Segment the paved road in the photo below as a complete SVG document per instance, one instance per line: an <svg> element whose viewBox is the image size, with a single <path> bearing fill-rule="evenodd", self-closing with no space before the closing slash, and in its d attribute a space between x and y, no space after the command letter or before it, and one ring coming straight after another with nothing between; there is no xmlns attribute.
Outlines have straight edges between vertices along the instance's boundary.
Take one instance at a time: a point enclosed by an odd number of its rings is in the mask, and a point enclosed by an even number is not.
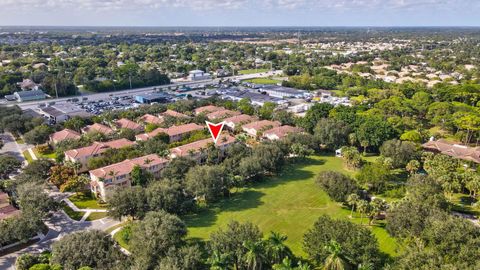
<svg viewBox="0 0 480 270"><path fill-rule="evenodd" d="M168 85L154 86L142 88L124 90L112 92L89 94L82 95L82 97L88 97L89 101L100 100L105 100L109 98L112 93L115 96L122 96L136 94L146 93L150 92L154 89L152 88L161 89L172 87L187 85L193 85L214 83L218 83L220 79L243 80L271 76L281 75L283 71L279 70L267 72L234 76L202 81L185 81L175 80L172 84ZM53 101L57 103L65 103L67 99L71 99L73 97L66 97L64 98L52 99L19 103L13 102L9 102L5 103L5 99L2 103L10 106L17 105L24 109L33 109L37 108L39 104Z"/></svg>
<svg viewBox="0 0 480 270"><path fill-rule="evenodd" d="M25 160L23 154L22 154L27 148L28 150L28 146L23 144L21 145L17 144L12 134L8 133L2 133L0 136L4 143L4 145L2 149L0 149L0 154L8 154L14 156L19 160L23 162Z"/></svg>
<svg viewBox="0 0 480 270"><path fill-rule="evenodd" d="M121 222L107 218L106 218L89 222L86 221L82 222L74 221L70 219L62 212L56 212L46 223L50 230L44 239L28 247L16 252L0 257L0 269L5 270L15 270L14 266L17 257L26 253L39 253L46 249L50 249L51 245L63 237L64 235L84 230L105 230L120 223Z"/></svg>

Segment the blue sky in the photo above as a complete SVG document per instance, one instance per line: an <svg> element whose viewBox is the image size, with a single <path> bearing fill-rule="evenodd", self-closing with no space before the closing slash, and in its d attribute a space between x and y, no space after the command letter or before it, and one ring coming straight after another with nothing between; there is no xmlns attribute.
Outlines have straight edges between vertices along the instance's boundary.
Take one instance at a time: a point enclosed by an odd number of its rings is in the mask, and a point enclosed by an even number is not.
<svg viewBox="0 0 480 270"><path fill-rule="evenodd" d="M0 25L39 25L100 26L480 26L480 0L265 0L261 1L257 0L0 0Z"/></svg>

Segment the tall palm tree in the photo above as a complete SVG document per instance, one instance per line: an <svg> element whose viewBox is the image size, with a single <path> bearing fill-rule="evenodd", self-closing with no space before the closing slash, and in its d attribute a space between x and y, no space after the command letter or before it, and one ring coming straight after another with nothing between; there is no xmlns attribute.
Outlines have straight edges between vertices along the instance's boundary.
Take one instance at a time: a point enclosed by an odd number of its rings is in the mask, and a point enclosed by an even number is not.
<svg viewBox="0 0 480 270"><path fill-rule="evenodd" d="M109 170L108 177L109 175L112 179L113 184L114 183L116 182L116 178L118 174L118 172L116 171L111 170L110 172Z"/></svg>
<svg viewBox="0 0 480 270"><path fill-rule="evenodd" d="M350 218L353 218L353 214L354 208L355 208L357 204L360 199L360 198L357 194L353 193L354 194L350 194L347 198L347 204L351 206L351 213Z"/></svg>
<svg viewBox="0 0 480 270"><path fill-rule="evenodd" d="M291 253L291 252L284 242L287 240L287 236L281 234L277 232L272 231L269 237L266 242L266 248L267 254L272 264L276 264L281 262L283 259L292 254Z"/></svg>
<svg viewBox="0 0 480 270"><path fill-rule="evenodd" d="M292 266L292 262L290 258L289 257L285 257L282 261L282 263L278 263L273 265L272 268L274 270L294 270L294 268Z"/></svg>
<svg viewBox="0 0 480 270"><path fill-rule="evenodd" d="M255 270L261 270L265 259L264 249L264 245L263 241L251 242L253 241L248 241L243 243L243 245L246 249L247 251L245 255L245 262L247 265L248 269Z"/></svg>
<svg viewBox="0 0 480 270"><path fill-rule="evenodd" d="M343 257L341 248L340 244L333 240L323 248L327 250L329 254L325 261L323 269L326 270L344 270L349 269L349 266L347 260Z"/></svg>
<svg viewBox="0 0 480 270"><path fill-rule="evenodd" d="M359 211L361 215L360 217L361 219L361 224L363 224L363 214L367 213L369 207L369 203L365 200L360 200L357 204L357 208Z"/></svg>
<svg viewBox="0 0 480 270"><path fill-rule="evenodd" d="M229 264L228 260L228 256L217 251L214 251L212 255L208 260L208 263L211 265L210 270L221 270L228 269Z"/></svg>

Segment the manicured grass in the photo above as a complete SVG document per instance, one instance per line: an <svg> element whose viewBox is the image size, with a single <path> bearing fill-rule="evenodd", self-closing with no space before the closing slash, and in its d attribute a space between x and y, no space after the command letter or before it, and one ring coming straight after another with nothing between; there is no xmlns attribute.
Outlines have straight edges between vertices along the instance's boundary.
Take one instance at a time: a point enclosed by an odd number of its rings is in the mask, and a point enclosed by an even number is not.
<svg viewBox="0 0 480 270"><path fill-rule="evenodd" d="M368 223L366 218L362 220L355 215L353 219L349 218L350 213L349 209L345 208L340 204L332 201L325 192L314 183L314 179L318 172L328 170L341 171L350 175L355 172L343 170L342 158L330 156L316 156L297 164L291 165L284 169L284 173L278 176L266 179L265 182L255 184L232 195L231 199L226 199L197 213L183 217L188 225L189 237L207 240L212 232L226 226L229 221L234 220L245 222L249 221L259 226L262 231L267 235L271 230L288 235L287 245L298 255L305 256L302 247L302 239L305 232L312 227L317 218L324 214L340 219L347 219L357 223L363 223L366 227ZM370 227L377 238L382 251L393 256L397 254L397 245L395 239L389 236L382 223Z"/></svg>
<svg viewBox="0 0 480 270"><path fill-rule="evenodd" d="M131 225L129 224L127 224L120 230L116 233L115 233L113 237L116 242L122 247L128 250L129 248L128 241L129 235L127 235L131 233Z"/></svg>
<svg viewBox="0 0 480 270"><path fill-rule="evenodd" d="M25 144L24 140L20 137L19 137L15 140L17 144Z"/></svg>
<svg viewBox="0 0 480 270"><path fill-rule="evenodd" d="M22 153L25 158L29 164L30 163L33 162L33 159L28 150L27 150Z"/></svg>
<svg viewBox="0 0 480 270"><path fill-rule="evenodd" d="M106 217L107 215L107 213L105 212L91 212L89 216L85 219L88 221L91 221L101 219Z"/></svg>
<svg viewBox="0 0 480 270"><path fill-rule="evenodd" d="M80 220L81 220L85 213L86 212L77 212L75 211L66 204L67 203L62 202L62 206L61 204L63 210L71 219L79 221Z"/></svg>
<svg viewBox="0 0 480 270"><path fill-rule="evenodd" d="M459 212L473 215L479 217L480 215L480 208L476 200L472 199L469 195L460 193L454 193L450 199L450 201L452 204L452 210Z"/></svg>
<svg viewBox="0 0 480 270"><path fill-rule="evenodd" d="M269 69L249 69L245 70L240 70L238 73L242 75L250 74L261 73L269 71Z"/></svg>
<svg viewBox="0 0 480 270"><path fill-rule="evenodd" d="M92 195L88 193L79 192L69 197L70 201L75 204L78 208L83 209L104 209L106 208L106 204L102 204L98 203L97 199L92 196Z"/></svg>
<svg viewBox="0 0 480 270"><path fill-rule="evenodd" d="M248 82L258 84L276 84L281 82L281 81L268 78L255 78L253 79L245 80L245 82Z"/></svg>
<svg viewBox="0 0 480 270"><path fill-rule="evenodd" d="M56 157L56 153L57 152L53 151L49 153L43 154L39 152L37 148L32 149L37 157L37 158L54 159L55 161Z"/></svg>

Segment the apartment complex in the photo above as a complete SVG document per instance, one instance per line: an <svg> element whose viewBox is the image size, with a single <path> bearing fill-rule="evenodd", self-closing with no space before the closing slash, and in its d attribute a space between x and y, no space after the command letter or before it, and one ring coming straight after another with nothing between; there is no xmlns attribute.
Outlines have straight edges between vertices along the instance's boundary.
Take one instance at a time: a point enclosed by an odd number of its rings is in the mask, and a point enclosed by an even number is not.
<svg viewBox="0 0 480 270"><path fill-rule="evenodd" d="M204 150L206 150L210 144L213 144L212 139L208 138L210 139L205 139L171 149L170 157L173 158L179 157L183 157L187 156L195 160L201 164L205 162L206 158L206 154ZM235 143L236 139L228 134L221 134L217 141L216 146L220 151L220 155L224 155L227 147L234 143Z"/></svg>
<svg viewBox="0 0 480 270"><path fill-rule="evenodd" d="M188 135L192 133L192 132L204 130L205 127L203 126L198 125L194 123L190 123L188 124L177 126L173 126L169 128L158 128L153 131L149 133L140 134L136 136L136 140L139 141L145 141L150 139L160 134L160 133L164 133L168 135L169 137L169 142L173 142L180 141Z"/></svg>

